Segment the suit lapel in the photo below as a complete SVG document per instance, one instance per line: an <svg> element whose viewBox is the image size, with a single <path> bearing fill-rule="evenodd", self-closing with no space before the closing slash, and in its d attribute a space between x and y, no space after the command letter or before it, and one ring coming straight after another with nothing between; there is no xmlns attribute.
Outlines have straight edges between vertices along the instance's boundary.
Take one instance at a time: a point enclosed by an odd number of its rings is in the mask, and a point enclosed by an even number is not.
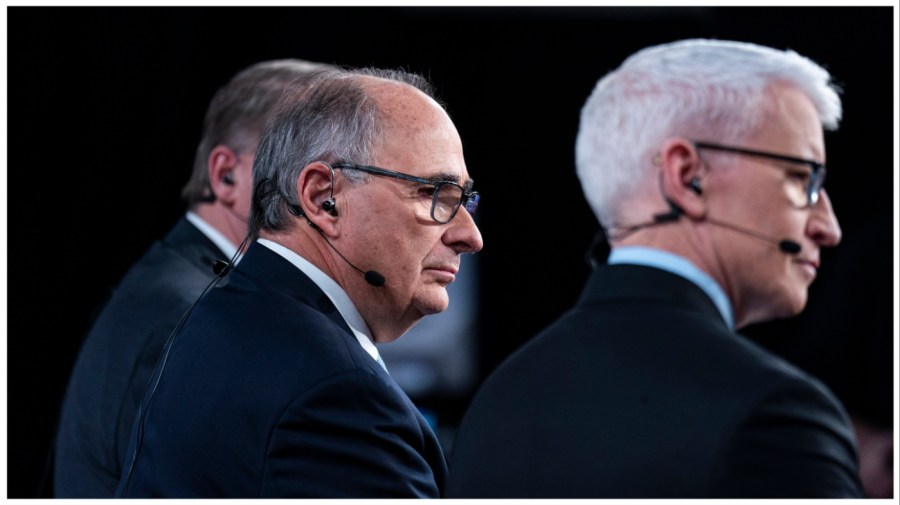
<svg viewBox="0 0 900 505"><path fill-rule="evenodd" d="M322 313L352 336L352 331L340 313L331 301L319 287L305 274L283 257L257 242L253 242L235 269L235 274L244 274L313 308Z"/></svg>

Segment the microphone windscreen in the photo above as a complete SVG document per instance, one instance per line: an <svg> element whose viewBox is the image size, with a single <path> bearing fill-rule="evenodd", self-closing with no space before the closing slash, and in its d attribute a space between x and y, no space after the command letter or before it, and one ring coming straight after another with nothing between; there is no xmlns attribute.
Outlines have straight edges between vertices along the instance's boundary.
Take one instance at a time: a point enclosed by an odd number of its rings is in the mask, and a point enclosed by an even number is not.
<svg viewBox="0 0 900 505"><path fill-rule="evenodd" d="M784 239L779 242L779 248L784 252L788 254L798 254L801 250L801 245L795 241Z"/></svg>
<svg viewBox="0 0 900 505"><path fill-rule="evenodd" d="M364 275L365 280L370 284L376 287L380 287L384 285L385 279L381 274L372 270L368 270Z"/></svg>

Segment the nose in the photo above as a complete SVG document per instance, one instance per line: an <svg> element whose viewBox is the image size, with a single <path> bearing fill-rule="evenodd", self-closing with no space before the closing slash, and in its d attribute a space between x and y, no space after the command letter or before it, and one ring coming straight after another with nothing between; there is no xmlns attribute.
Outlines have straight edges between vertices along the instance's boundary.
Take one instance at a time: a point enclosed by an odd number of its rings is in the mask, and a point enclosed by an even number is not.
<svg viewBox="0 0 900 505"><path fill-rule="evenodd" d="M807 235L815 242L823 247L832 247L837 245L840 241L842 237L842 232L836 216L833 210L830 199L824 189L822 188L818 202L813 206L809 221L807 224Z"/></svg>
<svg viewBox="0 0 900 505"><path fill-rule="evenodd" d="M447 228L443 236L443 242L458 253L475 253L482 249L483 245L483 240L480 231L475 223L472 215L464 209L460 209L449 223Z"/></svg>

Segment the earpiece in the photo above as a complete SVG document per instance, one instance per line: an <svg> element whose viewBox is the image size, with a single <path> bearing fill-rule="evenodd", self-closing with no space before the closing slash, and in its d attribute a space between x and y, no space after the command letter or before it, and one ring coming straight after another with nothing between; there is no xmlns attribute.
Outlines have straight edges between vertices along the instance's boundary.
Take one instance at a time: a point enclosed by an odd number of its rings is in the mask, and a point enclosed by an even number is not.
<svg viewBox="0 0 900 505"><path fill-rule="evenodd" d="M232 186L236 183L235 182L233 177L231 173L225 173L222 177L222 182L227 185Z"/></svg>
<svg viewBox="0 0 900 505"><path fill-rule="evenodd" d="M331 174L331 179L330 196L325 200L321 204L323 210L334 216L338 215L336 208L336 203L334 197L334 170L330 165L326 164L330 170ZM288 207L290 213L298 217L305 217L305 214L299 205L293 204L289 204ZM314 224L310 222L311 225Z"/></svg>
<svg viewBox="0 0 900 505"><path fill-rule="evenodd" d="M335 201L333 197L329 197L329 198L325 200L322 204L322 208L327 212L329 212L333 216L337 216L336 206Z"/></svg>
<svg viewBox="0 0 900 505"><path fill-rule="evenodd" d="M701 187L699 178L695 177L695 178L691 179L688 185L692 191L694 191L697 195L701 195L703 192L702 187Z"/></svg>

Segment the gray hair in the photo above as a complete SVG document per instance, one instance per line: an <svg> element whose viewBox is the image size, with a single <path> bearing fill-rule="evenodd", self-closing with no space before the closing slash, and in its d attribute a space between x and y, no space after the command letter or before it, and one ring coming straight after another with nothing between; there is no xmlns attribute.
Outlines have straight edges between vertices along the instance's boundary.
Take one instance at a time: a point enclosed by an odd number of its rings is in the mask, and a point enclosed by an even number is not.
<svg viewBox="0 0 900 505"><path fill-rule="evenodd" d="M226 145L238 153L254 152L265 127L268 116L286 89L293 85L301 85L317 73L334 67L324 64L295 59L282 59L260 62L248 67L237 74L225 85L218 89L212 99L205 115L202 136L197 148L191 177L182 189L181 197L191 208L202 202L213 202L215 198L210 186L208 171L208 158L213 148L218 145Z"/></svg>
<svg viewBox="0 0 900 505"><path fill-rule="evenodd" d="M600 223L608 229L614 225L621 202L645 184L653 169L651 161L662 141L669 136L720 142L740 142L762 125L765 118L764 102L772 85L781 83L797 88L812 100L824 129L836 130L842 113L838 87L832 83L830 74L815 62L790 50L783 51L749 43L727 41L692 39L646 48L632 55L617 69L609 73L598 82L583 108L576 144L576 167L584 194Z"/></svg>
<svg viewBox="0 0 900 505"><path fill-rule="evenodd" d="M286 229L290 226L289 206L298 205L296 183L303 168L315 161L330 163L347 162L370 164L383 133L386 118L381 112L365 86L362 76L375 77L413 86L435 100L432 86L423 76L399 70L364 68L349 70L338 70L322 73L306 87L286 95L278 107L260 144L253 169L254 188L249 223L249 233L252 238L257 237L260 230L278 231ZM343 174L351 183L357 184L369 179L365 173L349 171Z"/></svg>

